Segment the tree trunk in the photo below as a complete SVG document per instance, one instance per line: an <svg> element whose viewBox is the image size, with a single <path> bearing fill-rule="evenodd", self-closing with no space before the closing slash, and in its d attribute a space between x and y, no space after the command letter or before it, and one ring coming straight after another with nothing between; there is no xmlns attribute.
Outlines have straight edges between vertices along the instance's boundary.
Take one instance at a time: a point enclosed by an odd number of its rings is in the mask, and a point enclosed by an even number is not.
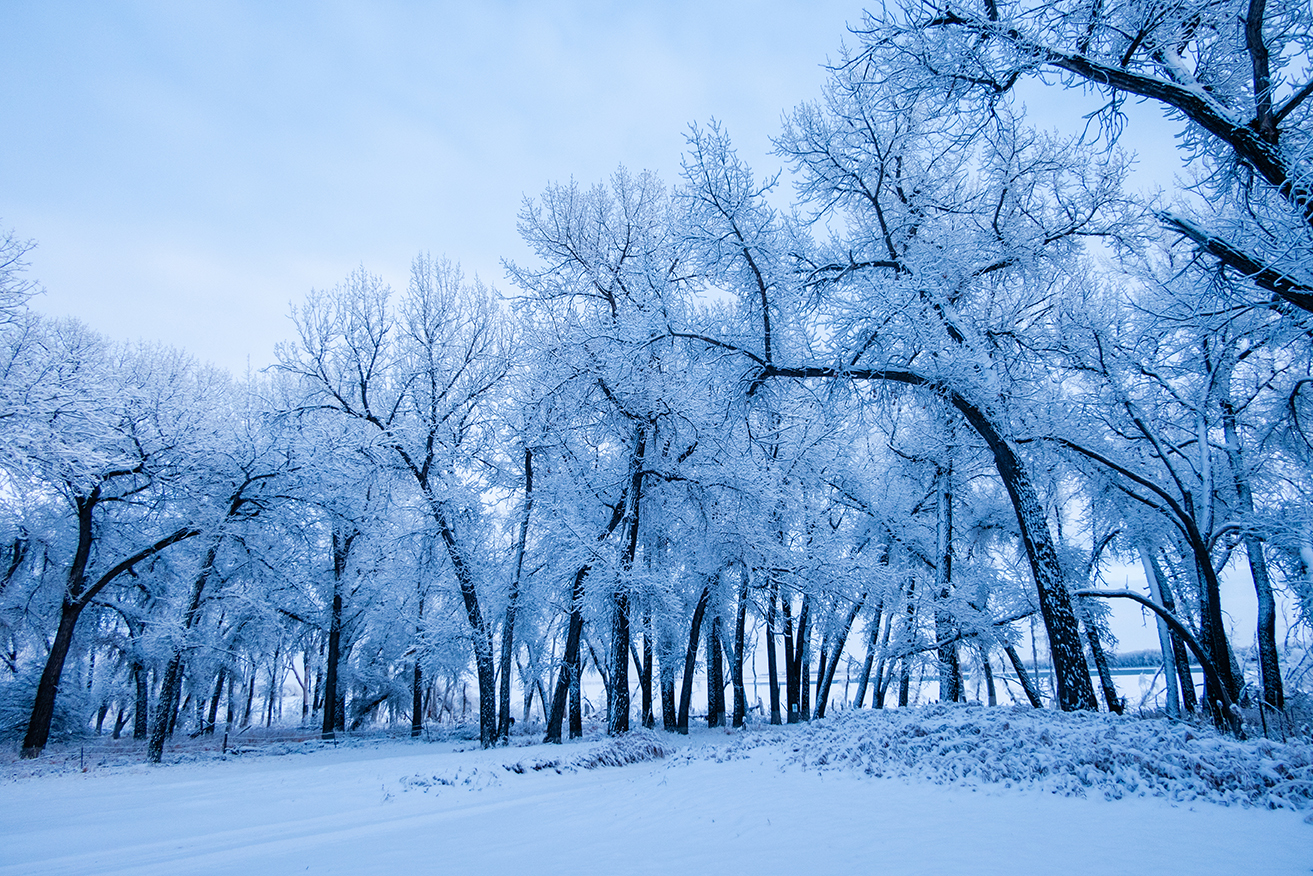
<svg viewBox="0 0 1313 876"><path fill-rule="evenodd" d="M204 732L208 735L214 734L218 711L219 702L222 694L226 675L226 666L221 664L219 670L213 696L210 703Z"/></svg>
<svg viewBox="0 0 1313 876"><path fill-rule="evenodd" d="M859 598L850 609L838 637L834 643L834 651L827 667L822 659L822 667L824 671L824 677L820 684L817 698L816 719L824 718L834 675L846 645L846 641L856 617L862 608L868 593L863 592Z"/></svg>
<svg viewBox="0 0 1313 876"><path fill-rule="evenodd" d="M1181 691L1181 705L1185 712L1191 714L1195 713L1198 707L1189 655L1183 641L1176 633L1169 630L1172 643L1173 658ZM1156 592L1160 599L1156 600L1169 612L1175 613L1176 607L1170 583L1152 550L1146 546L1141 548L1141 557L1148 565ZM1159 616L1158 620L1166 627L1166 622ZM1151 587L1151 594L1155 592Z"/></svg>
<svg viewBox="0 0 1313 876"><path fill-rule="evenodd" d="M798 629L794 662L795 669L799 674L798 688L799 692L798 711L798 721L809 721L811 717L810 707L811 687L812 683L810 661L810 631L809 626L811 602L810 594L804 594L798 621Z"/></svg>
<svg viewBox="0 0 1313 876"><path fill-rule="evenodd" d="M654 657L650 631L651 625L651 618L649 613L644 619L642 666L640 673L641 703L641 725L645 728L651 729L655 724L655 720L653 708L653 665Z"/></svg>
<svg viewBox="0 0 1313 876"><path fill-rule="evenodd" d="M731 679L734 691L733 726L739 728L745 726L747 707L744 674L744 659L746 616L748 597L748 577L746 568L740 568L740 585L737 602L733 652L730 657Z"/></svg>
<svg viewBox="0 0 1313 876"><path fill-rule="evenodd" d="M772 578L769 591L765 634L767 650L769 698L770 704L770 724L775 725L783 724L780 707L775 625L776 619L776 606L778 591L778 583Z"/></svg>
<svg viewBox="0 0 1313 876"><path fill-rule="evenodd" d="M1276 638L1276 607L1261 539L1251 526L1246 526L1242 539L1245 547L1258 604L1257 630L1256 639L1264 703L1278 710L1284 709L1284 691L1281 676ZM1227 452L1235 484L1240 512L1247 521L1252 521L1254 514L1252 493L1240 443L1236 413L1230 401L1230 388L1226 384L1221 406Z"/></svg>
<svg viewBox="0 0 1313 876"><path fill-rule="evenodd" d="M854 701L853 708L861 709L863 706L875 659L883 612L883 599L876 602L873 618L870 623L867 652ZM877 677L877 690L879 680Z"/></svg>
<svg viewBox="0 0 1313 876"><path fill-rule="evenodd" d="M1004 650L1016 673L1024 691L1032 707L1041 709L1042 703L1039 694L1026 669L1022 660L1012 645L1005 645Z"/></svg>
<svg viewBox="0 0 1313 876"><path fill-rule="evenodd" d="M439 504L433 515L457 579L471 632L471 641L479 689L480 743L486 749L494 744L497 728L495 673L490 635L482 616L472 573L459 545L444 504Z"/></svg>
<svg viewBox="0 0 1313 876"><path fill-rule="evenodd" d="M987 691L987 702L989 706L993 706L997 705L997 697L993 672L989 657L988 651L984 645L979 646L979 654L983 673L985 678Z"/></svg>
<svg viewBox="0 0 1313 876"><path fill-rule="evenodd" d="M562 743L562 727L568 702L572 697L572 692L578 689L578 675L581 667L580 656L580 642L583 624L582 605L584 595L584 581L589 571L590 566L583 566L576 573L572 587L572 598L563 660L558 675L548 718L547 732L543 742ZM570 738L575 738L575 716L572 708Z"/></svg>
<svg viewBox="0 0 1313 876"><path fill-rule="evenodd" d="M1160 643L1166 698L1166 710L1169 717L1176 719L1181 718L1181 707L1178 691L1178 679L1176 669L1175 650L1171 633L1165 621L1155 614L1155 621ZM1161 572L1155 568L1152 559L1152 549L1142 542L1137 547L1151 595L1155 602L1167 606L1158 580Z"/></svg>
<svg viewBox="0 0 1313 876"><path fill-rule="evenodd" d="M502 632L498 724L497 737L505 743L509 743L510 723L510 673L514 643L514 628L528 529L533 504L532 451L526 448L524 454L525 501L520 521L508 604L505 613Z"/></svg>
<svg viewBox="0 0 1313 876"><path fill-rule="evenodd" d="M784 644L787 723L792 724L799 722L800 697L799 682L799 673L797 665L792 614L792 596L788 592L781 595L780 605L784 623Z"/></svg>
<svg viewBox="0 0 1313 876"><path fill-rule="evenodd" d="M48 741L60 677L70 648L74 630L83 605L66 599L61 607L60 621L41 677L21 752L22 758L34 758L40 755Z"/></svg>
<svg viewBox="0 0 1313 876"><path fill-rule="evenodd" d="M694 674L702 622L711 594L710 583L704 586L692 617L690 633L685 658L677 725L677 732L687 735Z"/></svg>
<svg viewBox="0 0 1313 876"><path fill-rule="evenodd" d="M146 669L139 661L133 661L131 669L135 690L135 700L133 722L133 739L144 739L148 736L149 716L148 710L149 688Z"/></svg>
<svg viewBox="0 0 1313 876"><path fill-rule="evenodd" d="M1111 672L1095 626L1086 615L1083 621L1084 628L1091 652L1098 672L1105 701L1110 712L1119 715L1123 713L1123 703L1117 692Z"/></svg>
<svg viewBox="0 0 1313 876"><path fill-rule="evenodd" d="M957 626L955 618L946 605L952 594L953 499L952 468L950 463L937 472L937 494L935 609L934 614L939 676L939 702L956 702L963 698L963 688L957 642ZM950 441L952 440L952 418L948 426Z"/></svg>
<svg viewBox="0 0 1313 876"><path fill-rule="evenodd" d="M608 699L608 735L617 735L628 731L630 706L628 674L630 645L629 580L635 558L639 534L645 459L648 439L648 424L641 424L635 428L634 445L630 460L630 470L627 495L628 503L626 514L626 539L621 560L621 572L612 601L612 644L611 683Z"/></svg>
<svg viewBox="0 0 1313 876"><path fill-rule="evenodd" d="M724 676L720 630L721 622L719 613L713 615L707 637L707 672L708 715L707 719L709 728L724 726L725 718Z"/></svg>

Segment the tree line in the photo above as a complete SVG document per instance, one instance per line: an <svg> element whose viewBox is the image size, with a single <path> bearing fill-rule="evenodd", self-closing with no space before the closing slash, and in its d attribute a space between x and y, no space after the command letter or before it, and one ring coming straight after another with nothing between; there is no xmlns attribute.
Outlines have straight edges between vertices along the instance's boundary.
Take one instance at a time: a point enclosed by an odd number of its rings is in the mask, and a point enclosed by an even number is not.
<svg viewBox="0 0 1313 876"><path fill-rule="evenodd" d="M203 734L221 722L277 721L289 673L302 692L301 718L328 736L378 720L409 720L413 733L448 711L475 709L484 746L510 736L513 691L543 716L548 741L582 733L582 675L601 678L609 733L642 724L687 732L695 674L703 668L711 724L747 721L746 665L764 651L771 723L824 717L841 661L863 657L851 706L907 704L920 666L937 672L941 700L965 699L967 676L983 677L991 704L1004 675L1037 707L1043 696L1016 649L1027 623L1043 629L1059 709L1124 709L1110 669L1106 598L1134 598L1158 617L1170 714L1200 711L1239 733L1242 703L1281 713L1292 671L1277 635L1275 589L1293 596L1292 634L1305 641L1313 607L1309 413L1313 243L1308 85L1298 81L1310 34L1308 8L1270 9L1260 0L1199 5L1075 0L1037 6L992 1L889 10L854 27L818 98L787 112L775 144L794 197L752 172L717 122L691 126L678 181L621 169L596 185L554 184L522 205L517 224L532 260L507 264L504 296L444 259L420 254L402 291L362 268L293 308L294 333L265 372L237 379L169 348L111 342L76 322L33 313L21 238L0 241L3 548L0 552L0 708L27 757L93 721L146 738L153 761L179 727ZM1193 174L1178 192L1149 199L1126 191L1118 136L1127 98L1157 100L1181 123L1178 149ZM1098 92L1107 102L1084 131L1069 137L1035 127L1014 92L1028 80ZM1219 579L1243 564L1258 604L1254 674L1247 678L1227 634ZM1143 595L1101 585L1110 563L1140 564L1150 585ZM1202 698L1189 674L1195 662L1207 676Z"/></svg>

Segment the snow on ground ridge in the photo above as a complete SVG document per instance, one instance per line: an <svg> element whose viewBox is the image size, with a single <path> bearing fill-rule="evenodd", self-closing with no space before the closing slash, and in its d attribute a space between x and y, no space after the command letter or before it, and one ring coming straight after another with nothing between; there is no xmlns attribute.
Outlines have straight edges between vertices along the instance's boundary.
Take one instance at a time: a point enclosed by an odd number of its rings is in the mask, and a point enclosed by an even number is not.
<svg viewBox="0 0 1313 876"><path fill-rule="evenodd" d="M720 750L689 750L680 759L736 759L761 746L785 746L784 764L808 770L851 770L875 777L890 777L948 785L1037 789L1064 796L1158 797L1177 802L1205 801L1219 804L1292 809L1313 809L1313 747L1304 742L1238 741L1201 728L1162 719L1145 719L1093 713L1066 713L1016 708L942 704L916 709L846 711L803 727L774 729L745 734Z"/></svg>

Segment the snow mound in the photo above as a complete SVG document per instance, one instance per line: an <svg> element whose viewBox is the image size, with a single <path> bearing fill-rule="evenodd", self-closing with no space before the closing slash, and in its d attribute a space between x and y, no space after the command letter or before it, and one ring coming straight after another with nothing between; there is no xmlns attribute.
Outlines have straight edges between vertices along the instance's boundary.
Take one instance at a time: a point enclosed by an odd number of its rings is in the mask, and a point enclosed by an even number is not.
<svg viewBox="0 0 1313 876"><path fill-rule="evenodd" d="M646 730L636 730L606 741L584 753L569 759L532 760L503 765L505 769L516 774L549 769L559 772L624 766L630 764L667 758L673 751L655 734Z"/></svg>
<svg viewBox="0 0 1313 876"><path fill-rule="evenodd" d="M787 745L784 764L819 770L847 769L878 777L894 777L968 786L980 785L1038 789L1065 796L1103 795L1107 800L1133 796L1271 808L1313 809L1313 747L1304 742L1238 741L1198 727L1164 720L1086 713L1066 713L1028 709L945 704L916 709L846 711L790 733L777 731L742 736L745 749L770 743L772 736Z"/></svg>

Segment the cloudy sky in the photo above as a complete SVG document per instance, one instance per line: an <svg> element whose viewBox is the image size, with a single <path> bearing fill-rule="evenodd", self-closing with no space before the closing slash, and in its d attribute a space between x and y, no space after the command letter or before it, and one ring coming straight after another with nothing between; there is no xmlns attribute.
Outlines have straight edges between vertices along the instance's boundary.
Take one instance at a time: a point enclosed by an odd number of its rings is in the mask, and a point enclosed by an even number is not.
<svg viewBox="0 0 1313 876"><path fill-rule="evenodd" d="M666 2L662 4L485 2L68 2L8 3L0 36L0 223L37 242L31 272L49 290L34 306L47 313L76 316L112 337L165 340L232 370L269 364L274 341L288 335L287 307L313 287L331 286L359 263L401 285L412 257L422 249L447 255L503 287L500 258L522 256L514 225L520 201L555 180L599 181L621 164L675 178L687 123L719 117L755 166L776 167L768 143L783 110L818 93L827 56L833 56L861 7L851 2Z"/></svg>

